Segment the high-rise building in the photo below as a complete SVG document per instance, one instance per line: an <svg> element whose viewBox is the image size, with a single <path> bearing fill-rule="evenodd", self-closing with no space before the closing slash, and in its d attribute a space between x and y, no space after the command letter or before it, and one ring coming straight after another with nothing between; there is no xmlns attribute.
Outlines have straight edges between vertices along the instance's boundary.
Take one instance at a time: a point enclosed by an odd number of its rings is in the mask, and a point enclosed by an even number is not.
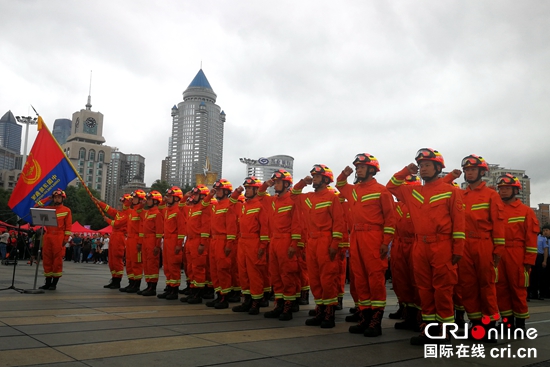
<svg viewBox="0 0 550 367"><path fill-rule="evenodd" d="M287 155L275 155L277 156L263 157L258 159L240 158L241 163L246 164L246 176L254 176L263 182L271 178L271 175L276 171L280 169L284 169L293 175L293 166L294 158ZM271 187L267 191L273 195L275 190Z"/></svg>
<svg viewBox="0 0 550 367"><path fill-rule="evenodd" d="M111 163L107 170L107 180L105 202L115 208L117 202L120 197L118 193L119 189L133 181L143 183L144 179L145 163L145 158L138 154L125 154L121 152L116 148L112 148L114 149L111 154Z"/></svg>
<svg viewBox="0 0 550 367"><path fill-rule="evenodd" d="M72 122L68 119L55 119L53 127L52 134L59 144L62 145L66 143L67 139L71 133Z"/></svg>
<svg viewBox="0 0 550 367"><path fill-rule="evenodd" d="M499 177L508 173L512 174L513 176L517 177L521 184L522 188L517 196L518 200L519 198L524 205L530 206L530 178L525 174L525 170L516 169L512 169L501 167L497 164L489 164L489 172L484 175L483 180L490 186L496 187L496 184ZM464 189L467 187L467 183L465 182L461 184L461 188Z"/></svg>
<svg viewBox="0 0 550 367"><path fill-rule="evenodd" d="M10 109L0 119L0 147L8 149L17 154L21 154L21 146L22 126L17 123L13 114Z"/></svg>
<svg viewBox="0 0 550 367"><path fill-rule="evenodd" d="M170 184L183 187L195 185L196 175L204 173L208 161L211 171L217 173L220 178L222 174L223 142L224 125L226 116L219 106L215 104L217 96L214 92L201 68L183 94L183 101L171 109L172 123L172 133L169 152L170 162L170 168L168 174Z"/></svg>
<svg viewBox="0 0 550 367"><path fill-rule="evenodd" d="M103 124L103 114L99 112L95 112L91 110L91 97L88 95L88 101L85 108L73 113L71 133L67 139L66 143L62 145L63 150L88 187L97 190L100 194L101 199L105 200L108 167L111 161L111 154L112 148L104 144L106 139L102 136ZM76 180L71 185L79 185L80 181Z"/></svg>
<svg viewBox="0 0 550 367"><path fill-rule="evenodd" d="M22 155L4 147L0 147L0 170L22 170Z"/></svg>
<svg viewBox="0 0 550 367"><path fill-rule="evenodd" d="M550 204L544 203L539 203L537 208L533 208L533 211L534 210L538 220L541 227L547 224L550 224Z"/></svg>

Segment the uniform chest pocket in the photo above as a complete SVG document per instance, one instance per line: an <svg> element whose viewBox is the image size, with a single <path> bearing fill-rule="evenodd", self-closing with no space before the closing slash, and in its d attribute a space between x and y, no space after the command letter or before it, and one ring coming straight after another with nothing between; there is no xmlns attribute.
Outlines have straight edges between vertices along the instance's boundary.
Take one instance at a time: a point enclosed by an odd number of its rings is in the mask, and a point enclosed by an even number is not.
<svg viewBox="0 0 550 367"><path fill-rule="evenodd" d="M429 206L429 218L435 221L440 221L442 217L445 217L449 215L449 212L447 200L439 200L427 205Z"/></svg>

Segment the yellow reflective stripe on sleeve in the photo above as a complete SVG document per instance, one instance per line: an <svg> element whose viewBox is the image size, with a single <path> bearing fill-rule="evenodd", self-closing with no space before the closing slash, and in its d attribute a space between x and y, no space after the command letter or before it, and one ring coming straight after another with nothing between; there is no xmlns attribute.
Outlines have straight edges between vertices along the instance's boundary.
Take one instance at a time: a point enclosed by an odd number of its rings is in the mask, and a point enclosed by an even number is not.
<svg viewBox="0 0 550 367"><path fill-rule="evenodd" d="M153 215L149 215L145 218L147 219L151 219L156 218L157 214L151 214Z"/></svg>
<svg viewBox="0 0 550 367"><path fill-rule="evenodd" d="M322 202L318 203L315 205L315 209L319 209L327 207L330 207L332 205L332 201L325 201L327 202Z"/></svg>
<svg viewBox="0 0 550 367"><path fill-rule="evenodd" d="M201 233L201 238L209 238L210 236L210 234L208 233Z"/></svg>
<svg viewBox="0 0 550 367"><path fill-rule="evenodd" d="M292 189L291 192L293 194L301 194L302 192L302 190Z"/></svg>
<svg viewBox="0 0 550 367"><path fill-rule="evenodd" d="M236 235L232 235L228 234L227 235L226 239L229 240L234 240L236 239Z"/></svg>
<svg viewBox="0 0 550 367"><path fill-rule="evenodd" d="M297 245L298 247L303 248L305 247L305 244L302 242L298 242Z"/></svg>
<svg viewBox="0 0 550 367"><path fill-rule="evenodd" d="M64 217L68 215L68 212L64 212L62 213L58 213L57 212L56 217Z"/></svg>
<svg viewBox="0 0 550 367"><path fill-rule="evenodd" d="M139 237L142 237L143 239L144 235L143 233L139 233Z"/></svg>
<svg viewBox="0 0 550 367"><path fill-rule="evenodd" d="M337 181L336 186L337 187L341 187L347 184L347 181Z"/></svg>
<svg viewBox="0 0 550 367"><path fill-rule="evenodd" d="M260 236L260 240L263 241L268 241L270 240L269 236L267 236L263 235L265 236Z"/></svg>
<svg viewBox="0 0 550 367"><path fill-rule="evenodd" d="M162 233L158 234L158 233L154 236L157 238L162 238L163 236L163 234Z"/></svg>
<svg viewBox="0 0 550 367"><path fill-rule="evenodd" d="M264 191L265 192L258 192L258 194L256 195L261 196L267 196L268 194L268 193Z"/></svg>
<svg viewBox="0 0 550 367"><path fill-rule="evenodd" d="M465 239L466 237L464 232L453 232L453 239Z"/></svg>
<svg viewBox="0 0 550 367"><path fill-rule="evenodd" d="M235 199L230 197L230 203L234 204L238 202L239 201Z"/></svg>
<svg viewBox="0 0 550 367"><path fill-rule="evenodd" d="M493 243L496 245L504 245L505 243L505 239L503 238L493 238Z"/></svg>
<svg viewBox="0 0 550 367"><path fill-rule="evenodd" d="M394 176L392 176L390 181L392 181L390 182L396 186L399 186L403 184L406 181L404 180L399 180Z"/></svg>
<svg viewBox="0 0 550 367"><path fill-rule="evenodd" d="M177 238L181 240L183 240L185 237L185 235L178 235Z"/></svg>
<svg viewBox="0 0 550 367"><path fill-rule="evenodd" d="M332 237L334 238L338 238L342 239L343 238L343 234L340 232L332 232Z"/></svg>
<svg viewBox="0 0 550 367"><path fill-rule="evenodd" d="M173 213L169 215L168 215L167 219L171 219L175 217L177 217L177 213Z"/></svg>
<svg viewBox="0 0 550 367"><path fill-rule="evenodd" d="M140 219L140 217L131 217L131 221L139 221Z"/></svg>
<svg viewBox="0 0 550 367"><path fill-rule="evenodd" d="M73 233L70 231L65 231L64 234L66 235L70 235Z"/></svg>
<svg viewBox="0 0 550 367"><path fill-rule="evenodd" d="M309 199L308 197L305 201L306 205L311 209L312 208L312 204L310 200Z"/></svg>
<svg viewBox="0 0 550 367"><path fill-rule="evenodd" d="M529 253L536 253L538 252L536 247L526 247L526 252Z"/></svg>
<svg viewBox="0 0 550 367"><path fill-rule="evenodd" d="M472 211L484 209L489 209L490 205L489 203L481 203L477 204L473 204L471 208Z"/></svg>
<svg viewBox="0 0 550 367"><path fill-rule="evenodd" d="M387 234L394 234L395 232L395 228L391 227L384 227L384 228L383 232Z"/></svg>
<svg viewBox="0 0 550 367"><path fill-rule="evenodd" d="M525 220L525 216L521 217L512 217L508 219L508 223L513 223L524 222Z"/></svg>
<svg viewBox="0 0 550 367"><path fill-rule="evenodd" d="M412 192L413 197L421 203L423 204L424 202L424 198L417 190L413 189Z"/></svg>
<svg viewBox="0 0 550 367"><path fill-rule="evenodd" d="M381 195L381 193L371 193L373 194L369 194L362 196L361 201L362 202L370 200L379 199Z"/></svg>
<svg viewBox="0 0 550 367"><path fill-rule="evenodd" d="M206 207L210 205L210 203L207 203L202 200L201 202L202 206Z"/></svg>
<svg viewBox="0 0 550 367"><path fill-rule="evenodd" d="M110 207L109 205L106 205L105 209L104 207L104 212L108 212L108 211Z"/></svg>
<svg viewBox="0 0 550 367"><path fill-rule="evenodd" d="M347 242L343 242L339 244L338 247L341 248L347 248L351 245Z"/></svg>
<svg viewBox="0 0 550 367"><path fill-rule="evenodd" d="M291 239L298 240L302 239L301 238L301 235L299 234L291 234Z"/></svg>
<svg viewBox="0 0 550 367"><path fill-rule="evenodd" d="M449 198L452 196L452 192L448 191L450 192L447 192L432 196L429 201L429 203L433 203L433 202Z"/></svg>
<svg viewBox="0 0 550 367"><path fill-rule="evenodd" d="M283 206L285 207L280 207L277 212L280 213L290 211L292 210L292 206Z"/></svg>

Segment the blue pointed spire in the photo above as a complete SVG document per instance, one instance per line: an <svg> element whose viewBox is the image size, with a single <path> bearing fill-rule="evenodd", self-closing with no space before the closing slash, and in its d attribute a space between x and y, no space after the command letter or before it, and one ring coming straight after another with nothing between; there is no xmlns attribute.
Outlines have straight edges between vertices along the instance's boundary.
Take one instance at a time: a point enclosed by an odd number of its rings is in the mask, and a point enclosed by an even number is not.
<svg viewBox="0 0 550 367"><path fill-rule="evenodd" d="M188 87L189 88L195 87L206 88L212 90L213 90L206 77L202 69L200 69L191 83Z"/></svg>

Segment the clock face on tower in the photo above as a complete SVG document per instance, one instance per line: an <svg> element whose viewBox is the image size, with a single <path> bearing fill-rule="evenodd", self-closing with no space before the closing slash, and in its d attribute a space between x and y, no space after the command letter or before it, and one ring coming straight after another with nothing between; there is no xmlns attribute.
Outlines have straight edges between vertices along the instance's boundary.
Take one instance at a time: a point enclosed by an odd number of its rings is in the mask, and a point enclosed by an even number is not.
<svg viewBox="0 0 550 367"><path fill-rule="evenodd" d="M94 118L90 117L88 117L85 121L85 123L88 128L93 129L97 124L96 120Z"/></svg>

